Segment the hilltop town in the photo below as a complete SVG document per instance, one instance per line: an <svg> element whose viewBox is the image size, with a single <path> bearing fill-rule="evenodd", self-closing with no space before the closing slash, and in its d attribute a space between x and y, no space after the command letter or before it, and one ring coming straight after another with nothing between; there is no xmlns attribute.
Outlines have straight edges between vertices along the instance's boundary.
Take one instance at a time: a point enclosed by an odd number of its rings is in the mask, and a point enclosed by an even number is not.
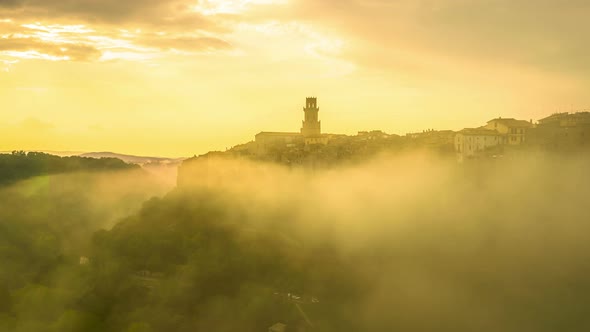
<svg viewBox="0 0 590 332"><path fill-rule="evenodd" d="M283 132L263 131L255 135L254 141L232 147L224 152L212 152L196 158L215 156L228 156L276 162L287 165L309 165L316 166L329 165L346 161L362 160L380 152L396 152L420 149L427 150L445 156L455 158L460 162L500 158L528 151L542 151L561 152L584 151L590 147L590 112L556 113L537 121L501 117L489 120L486 124L458 131L429 129L422 132L399 135L385 133L379 130L369 131L361 131L356 135L347 135L321 132L320 110L317 97L308 97L303 108L304 118L299 132Z"/></svg>

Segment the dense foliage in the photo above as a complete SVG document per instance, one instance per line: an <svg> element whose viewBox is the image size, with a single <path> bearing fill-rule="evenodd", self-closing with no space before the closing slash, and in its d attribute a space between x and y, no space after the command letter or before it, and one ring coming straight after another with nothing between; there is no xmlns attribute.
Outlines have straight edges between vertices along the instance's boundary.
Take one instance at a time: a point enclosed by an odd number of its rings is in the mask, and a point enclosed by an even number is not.
<svg viewBox="0 0 590 332"><path fill-rule="evenodd" d="M0 185L11 183L36 176L81 171L92 171L121 170L139 168L135 165L127 164L119 159L113 158L103 158L99 159L74 156L68 157L61 157L39 152L30 152L16 151L11 154L0 154Z"/></svg>
<svg viewBox="0 0 590 332"><path fill-rule="evenodd" d="M192 174L203 179L203 186L180 187L157 199L138 195L150 188L137 188L144 179L126 183L109 172L109 183L138 189L132 202L144 201L141 208L123 210L114 228L103 225L98 221L115 217L106 213L131 196L126 191L109 201L115 190L96 189L103 181L92 183L87 176L38 178L0 192L0 231L0 331L28 332L89 331L187 331L267 331L274 323L285 323L290 331L582 331L590 328L585 309L590 303L588 219L584 193L590 185L587 160L540 159L482 165L470 169L414 156L344 170L302 173L264 165L254 168L241 162L220 170L215 163L205 172ZM220 179L215 178L214 170L223 172ZM553 174L567 174L567 178L547 176Z"/></svg>
<svg viewBox="0 0 590 332"><path fill-rule="evenodd" d="M230 208L219 193L205 191L188 193L175 191L163 199L153 199L146 202L139 213L125 219L111 230L95 232L89 248L81 243L73 248L66 242L73 234L63 225L21 223L24 217L18 216L3 218L0 240L0 259L4 268L0 276L0 294L3 304L0 324L9 330L20 331L236 331L263 331L276 322L285 322L292 326L308 325L297 307L315 319L312 323L326 331L350 327L344 308L360 291L360 285L352 272L333 247L326 243L310 243L306 245L289 235L289 221L282 218L284 227L267 220L269 228L260 228L260 220L250 220L245 212L236 207ZM87 253L89 264L80 264L80 253ZM64 222L69 219L67 215L60 215ZM297 294L297 300L288 294Z"/></svg>

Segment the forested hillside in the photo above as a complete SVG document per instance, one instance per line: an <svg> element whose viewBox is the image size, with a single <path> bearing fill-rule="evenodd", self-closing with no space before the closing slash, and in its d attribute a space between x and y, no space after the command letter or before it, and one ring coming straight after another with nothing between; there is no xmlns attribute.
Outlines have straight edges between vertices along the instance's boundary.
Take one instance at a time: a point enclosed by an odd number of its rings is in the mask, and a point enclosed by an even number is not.
<svg viewBox="0 0 590 332"><path fill-rule="evenodd" d="M579 331L579 327L590 328L590 321L581 308L587 307L589 236L584 194L590 182L586 171L590 161L576 157L567 161L545 157L528 161L506 162L469 170L437 157L413 154L372 160L360 165L334 170L304 170L244 160L222 159L192 174L196 181L153 199L145 196L151 190L124 172L118 178L112 172L97 180L86 178L34 179L1 192L0 223L0 331L105 331L142 332L177 331L266 331L279 322L292 331ZM564 174L559 179L550 174Z"/></svg>
<svg viewBox="0 0 590 332"><path fill-rule="evenodd" d="M11 183L36 176L55 174L84 171L97 171L116 170L137 169L139 166L128 164L116 158L103 158L99 159L74 156L68 157L61 157L39 152L28 152L16 151L11 154L0 154L0 185Z"/></svg>
<svg viewBox="0 0 590 332"><path fill-rule="evenodd" d="M86 331L70 324L79 318L70 311L76 308L67 300L89 287L83 276L84 270L80 269L80 258L88 256L91 251L92 236L99 229L109 229L121 219L137 212L145 201L154 196L160 196L171 189L143 170L134 167L130 169L69 173L39 176L5 185L0 188L0 331ZM58 324L55 319L62 319Z"/></svg>

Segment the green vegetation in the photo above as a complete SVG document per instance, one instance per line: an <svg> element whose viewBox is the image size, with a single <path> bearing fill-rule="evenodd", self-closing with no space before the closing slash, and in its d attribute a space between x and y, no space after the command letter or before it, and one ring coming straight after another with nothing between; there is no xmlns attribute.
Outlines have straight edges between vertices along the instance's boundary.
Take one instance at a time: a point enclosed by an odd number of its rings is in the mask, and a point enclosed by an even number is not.
<svg viewBox="0 0 590 332"><path fill-rule="evenodd" d="M138 166L127 164L118 159L112 158L103 158L99 159L91 158L86 158L74 156L70 157L61 157L39 152L31 152L15 151L11 154L0 154L0 186L36 176L74 172L89 171L122 170L138 168Z"/></svg>
<svg viewBox="0 0 590 332"><path fill-rule="evenodd" d="M90 326L98 326L94 314L76 310L75 300L88 286L89 274L79 266L80 256L89 255L93 233L99 229L111 226L123 217L132 214L140 208L142 203L154 195L162 195L167 189L141 169L123 163L117 160L94 160L83 158L62 158L41 154L16 153L2 157L4 168L9 162L24 167L0 175L4 180L30 176L36 173L51 173L58 172L64 174L36 176L22 181L0 187L0 302L0 331L93 331Z"/></svg>
<svg viewBox="0 0 590 332"><path fill-rule="evenodd" d="M497 164L470 170L434 157L413 155L379 160L340 170L302 172L284 167L225 159L192 177L200 177L204 184L177 188L164 195L147 184L142 171L133 180L130 171L68 175L33 178L0 191L0 246L0 330L17 332L98 331L264 331L277 322L286 324L290 332L302 327L309 331L576 331L590 328L584 309L587 305L589 236L584 194L590 185L587 160L535 160L525 164ZM554 178L550 174L569 174Z"/></svg>
<svg viewBox="0 0 590 332"><path fill-rule="evenodd" d="M245 211L229 209L219 193L211 192L174 193L163 199L150 199L138 213L125 219L110 231L101 230L93 234L90 247L68 243L72 239L80 239L81 233L73 234L67 225L68 213L54 217L62 219L63 224L42 223L36 224L22 222L27 217L18 215L1 219L0 258L3 268L0 274L0 295L3 303L0 325L15 331L159 331L163 330L186 331L202 330L229 331L257 331L266 329L278 319L292 324L303 324L294 302L286 297L286 293L308 294L305 299L309 304L312 296L329 299L318 312L345 318L339 301L354 292L360 293L360 287L351 274L342 280L342 263L334 248L322 243L321 248L305 248L285 234L288 230L279 228L263 229L243 219ZM90 258L88 265L80 265L79 252L87 253ZM342 324L317 320L317 324L345 328ZM40 211L42 215L53 218L49 211ZM323 255L311 255L321 249ZM341 287L349 289L342 294Z"/></svg>

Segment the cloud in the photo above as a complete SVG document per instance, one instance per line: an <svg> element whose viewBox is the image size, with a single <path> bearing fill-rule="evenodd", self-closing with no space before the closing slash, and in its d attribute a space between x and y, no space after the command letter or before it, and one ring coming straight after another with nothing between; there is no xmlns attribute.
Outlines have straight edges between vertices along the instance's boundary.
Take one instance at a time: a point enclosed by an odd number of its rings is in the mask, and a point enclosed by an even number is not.
<svg viewBox="0 0 590 332"><path fill-rule="evenodd" d="M302 0L294 3L284 15L343 33L356 43L354 57L365 65L396 69L413 66L430 68L431 63L447 67L451 61L462 67L472 63L477 65L494 64L505 66L528 67L547 72L561 72L571 75L582 72L590 75L590 64L586 60L590 54L590 47L585 40L585 32L590 30L590 21L584 18L590 15L590 2L584 1L526 0L519 1L499 0L478 1L466 0L400 0L396 1L376 0L369 1L351 0L340 1L328 0L324 1Z"/></svg>
<svg viewBox="0 0 590 332"><path fill-rule="evenodd" d="M184 33L144 31L140 29L133 30L110 28L98 28L82 25L73 25L30 23L18 25L11 22L11 32L4 35L0 34L0 59L4 60L25 59L42 59L56 61L102 61L126 59L136 61L147 61L165 56L168 53L179 53L189 55L196 53L210 52L228 50L232 48L231 44L223 39L212 36L205 36L201 33Z"/></svg>
<svg viewBox="0 0 590 332"><path fill-rule="evenodd" d="M61 60L86 61L95 60L101 57L101 52L93 46L84 44L58 43L50 43L34 38L0 38L0 53L11 55L18 57L32 57L47 58L43 55L50 57L48 59Z"/></svg>
<svg viewBox="0 0 590 332"><path fill-rule="evenodd" d="M439 50L446 48L453 54L507 61L540 68L546 70L559 70L571 73L581 70L590 74L590 66L585 60L590 53L590 49L584 41L583 31L590 31L590 21L583 19L590 14L590 4L586 1L576 1L562 2L546 0L534 1L529 0L516 2L504 0L484 1L472 1L457 0L449 2L446 6L435 7L431 4L432 9L423 13L423 25L429 33L431 44Z"/></svg>
<svg viewBox="0 0 590 332"><path fill-rule="evenodd" d="M530 72L586 80L590 71L590 47L584 38L586 31L590 31L590 2L579 0L564 2L552 0L524 0L520 1L498 0L320 0L227 0L223 1L201 0L68 0L58 1L36 0L1 0L0 5L0 17L10 18L11 22L0 22L0 28L8 33L24 33L22 24L39 21L41 25L57 24L66 25L83 24L94 30L94 36L123 40L132 46L153 48L150 52L162 54L177 49L186 53L225 51L250 42L232 38L243 24L263 26L271 21L282 25L297 24L344 42L348 46L339 54L329 56L365 69L400 78L411 77L420 79L439 75L441 80L472 72L480 76L500 77L511 73L515 76ZM271 45L259 44L256 54L276 51ZM101 51L114 54L113 45L93 46ZM142 30L130 36L121 36L119 29L131 31ZM78 34L61 32L63 38L78 39ZM130 59L155 58L143 55L126 57ZM119 54L137 52L128 47ZM277 54L265 54L270 59ZM85 44L94 44L77 40Z"/></svg>
<svg viewBox="0 0 590 332"><path fill-rule="evenodd" d="M83 22L125 25L129 24L155 26L161 27L166 26L181 26L185 28L210 28L215 24L190 8L193 1L183 0L128 0L124 1L114 0L69 0L55 1L33 0L0 1L0 13L13 18L19 18L44 20L79 21Z"/></svg>
<svg viewBox="0 0 590 332"><path fill-rule="evenodd" d="M220 51L231 49L232 45L221 36L229 30L218 21L208 17L197 10L194 1L184 0L135 0L123 1L107 0L101 1L85 0L46 1L36 0L0 1L0 58L4 61L35 59L42 59L56 61L99 61L122 60L152 62L170 53L190 55L196 53Z"/></svg>
<svg viewBox="0 0 590 332"><path fill-rule="evenodd" d="M4 7L9 8L18 7L22 5L24 1L25 0L1 0L0 3L0 7Z"/></svg>
<svg viewBox="0 0 590 332"><path fill-rule="evenodd" d="M210 37L175 37L169 38L156 36L147 37L137 40L140 44L151 47L155 47L164 50L172 50L195 51L199 52L203 51L218 50L227 50L232 48L231 44L221 39Z"/></svg>

